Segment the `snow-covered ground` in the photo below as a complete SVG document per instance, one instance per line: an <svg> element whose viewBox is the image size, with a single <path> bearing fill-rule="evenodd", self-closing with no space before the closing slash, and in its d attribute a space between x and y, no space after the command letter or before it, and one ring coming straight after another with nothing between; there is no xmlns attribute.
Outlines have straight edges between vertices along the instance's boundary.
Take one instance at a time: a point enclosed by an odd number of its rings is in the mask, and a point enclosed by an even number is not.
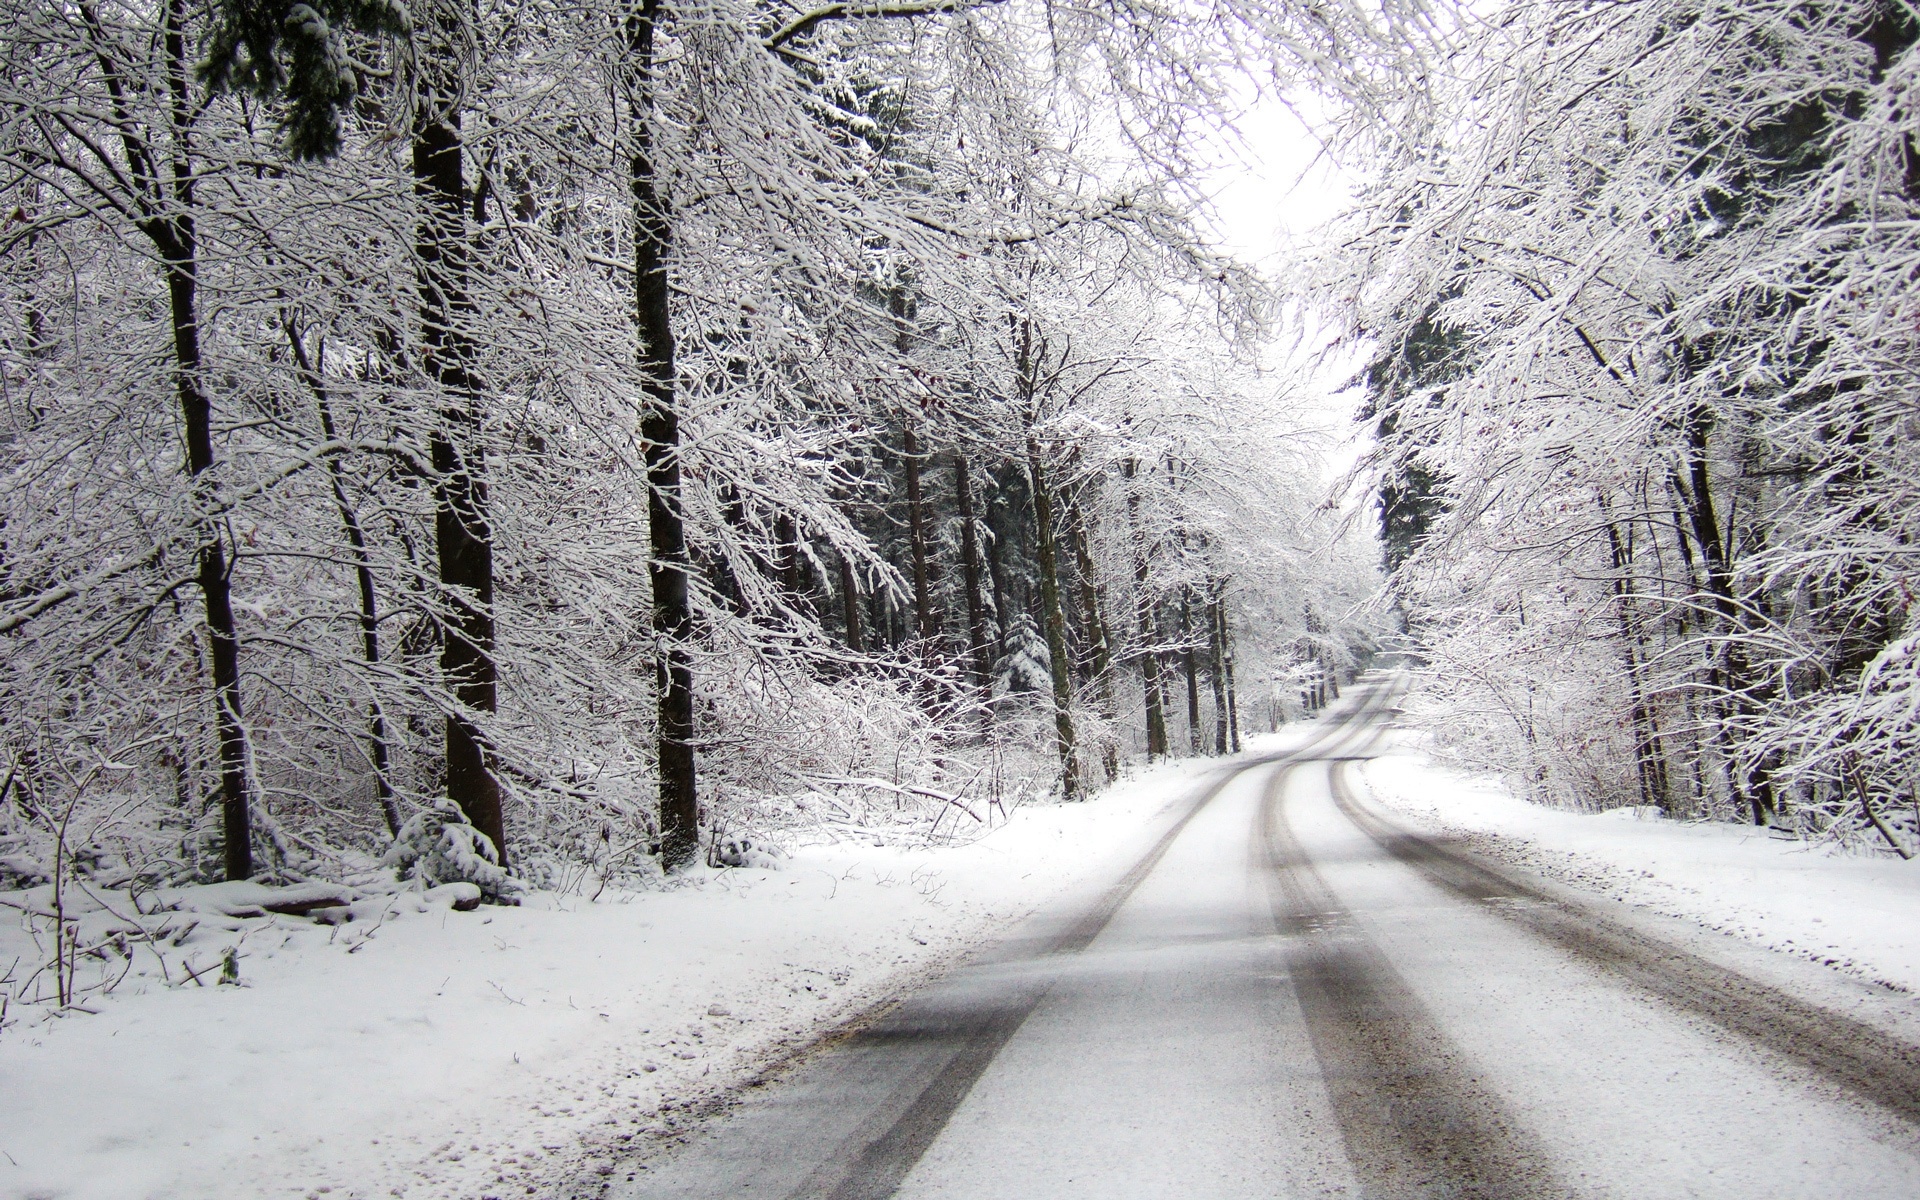
<svg viewBox="0 0 1920 1200"><path fill-rule="evenodd" d="M1620 809L1598 815L1554 811L1522 801L1496 781L1436 765L1417 749L1417 737L1402 736L1394 752L1366 763L1362 773L1376 798L1418 828L1456 833L1480 850L1587 891L1596 892L1660 914L1683 919L1911 993L1920 993L1920 862L1853 854L1775 837L1751 826L1668 821L1655 810Z"/></svg>
<svg viewBox="0 0 1920 1200"><path fill-rule="evenodd" d="M969 846L911 851L847 843L801 849L778 868L701 871L676 888L598 898L535 894L521 907L455 911L439 896L330 927L297 917L207 918L177 946L169 984L142 954L117 990L85 1001L95 1012L53 1017L46 1006L14 1007L0 1040L0 1200L306 1197L436 1200L562 1196L569 1180L590 1185L636 1136L673 1129L768 1066L915 984L1048 903L1115 877L1149 844L1164 812L1219 760L1198 760L1149 770L1087 804L1022 808L1007 825ZM1373 796L1414 826L1455 832L1479 849L1582 887L1920 994L1920 864L1836 854L1731 826L1677 824L1628 813L1578 816L1523 804L1493 782L1434 765L1405 734L1362 770ZM0 966L38 954L13 911L0 920ZM242 986L214 982L231 945ZM1252 746L1271 753L1312 730L1298 728ZM178 970L195 964L204 987Z"/></svg>
<svg viewBox="0 0 1920 1200"><path fill-rule="evenodd" d="M214 1200L227 1197L458 1198L554 1196L565 1179L591 1179L637 1131L661 1126L891 995L1066 891L1119 873L1156 825L1154 819L1214 762L1156 767L1084 804L1026 807L990 836L963 847L910 851L848 844L799 850L778 869L705 870L672 889L588 900L538 893L521 907L452 911L447 904L397 903L390 914L328 928L297 916L205 921L179 948L197 955L205 987L174 970L170 987L143 956L113 994L86 999L96 1013L49 1017L46 1008L15 1006L0 1037L0 1198L7 1200ZM36 954L10 909L0 921L0 965ZM226 946L238 945L239 987L215 983Z"/></svg>

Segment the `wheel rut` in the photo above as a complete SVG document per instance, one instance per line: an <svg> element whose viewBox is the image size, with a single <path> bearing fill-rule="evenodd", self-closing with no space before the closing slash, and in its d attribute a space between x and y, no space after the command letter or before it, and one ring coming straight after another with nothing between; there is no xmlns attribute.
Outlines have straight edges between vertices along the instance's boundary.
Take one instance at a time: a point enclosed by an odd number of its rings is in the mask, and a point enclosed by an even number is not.
<svg viewBox="0 0 1920 1200"><path fill-rule="evenodd" d="M916 1047L924 1052L922 1069L906 1080L844 1144L787 1194L787 1200L880 1200L893 1195L1003 1048L1047 996L1051 979L1040 971L978 1003L959 1007L909 1003L845 1040L844 1051L853 1055L882 1047ZM1024 947L1018 957L1030 962L1086 950L1160 861L1190 822L1230 783L1248 770L1319 756L1357 735L1371 741L1374 719L1392 699L1391 689L1380 689L1333 716L1312 741L1294 752L1232 765L1198 787L1186 807L1141 858L1081 916L1042 945Z"/></svg>
<svg viewBox="0 0 1920 1200"><path fill-rule="evenodd" d="M1286 785L1299 766L1283 766L1268 784L1252 842L1266 878L1276 929L1295 940L1287 964L1351 1165L1367 1200L1535 1200L1570 1195L1554 1175L1545 1154L1494 1093L1479 1083L1471 1066L1325 882L1292 832L1285 814Z"/></svg>
<svg viewBox="0 0 1920 1200"><path fill-rule="evenodd" d="M1920 1050L1848 1015L1814 1004L1624 925L1595 910L1550 893L1430 838L1404 829L1358 801L1346 776L1350 764L1340 763L1330 778L1335 805L1378 846L1452 895L1488 909L1586 963L1603 970L1682 1013L1708 1021L1850 1095L1920 1128Z"/></svg>

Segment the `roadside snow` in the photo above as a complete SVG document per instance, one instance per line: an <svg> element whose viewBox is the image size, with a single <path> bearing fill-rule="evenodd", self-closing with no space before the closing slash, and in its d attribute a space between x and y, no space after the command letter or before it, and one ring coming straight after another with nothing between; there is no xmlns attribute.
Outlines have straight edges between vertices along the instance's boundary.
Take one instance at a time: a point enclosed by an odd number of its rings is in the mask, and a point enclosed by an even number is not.
<svg viewBox="0 0 1920 1200"><path fill-rule="evenodd" d="M1849 854L1776 838L1747 825L1669 822L1652 810L1629 808L1594 815L1545 809L1512 796L1499 782L1439 766L1403 741L1399 750L1364 764L1363 774L1377 800L1420 825L1462 835L1472 847L1574 886L1668 916L1676 917L1907 992L1920 991L1920 863Z"/></svg>
<svg viewBox="0 0 1920 1200"><path fill-rule="evenodd" d="M612 1172L614 1151L641 1130L674 1125L681 1112L886 997L1064 892L1119 871L1155 816L1218 760L1155 767L1086 804L1021 808L1007 825L969 846L921 851L841 845L800 850L780 868L700 871L679 888L599 899L536 893L522 907L453 911L450 904L404 901L333 927L295 916L210 914L182 940L203 964L219 964L232 946L242 985L194 984L176 970L171 987L143 959L112 994L86 1000L98 1015L49 1016L45 1007L15 1006L0 1037L0 1198L7 1200L219 1200L230 1197L455 1198L558 1196L559 1181ZM38 961L18 910L0 910L0 963ZM259 897L233 884L222 914L246 914Z"/></svg>

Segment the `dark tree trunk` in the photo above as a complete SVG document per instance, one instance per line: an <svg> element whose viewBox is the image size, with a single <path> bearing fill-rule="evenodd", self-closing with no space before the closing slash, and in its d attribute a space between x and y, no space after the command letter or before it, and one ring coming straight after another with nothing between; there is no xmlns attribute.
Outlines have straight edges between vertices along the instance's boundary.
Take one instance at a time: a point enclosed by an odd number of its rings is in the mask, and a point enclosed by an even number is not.
<svg viewBox="0 0 1920 1200"><path fill-rule="evenodd" d="M1613 520L1603 496L1599 504L1606 523L1612 562L1614 568L1613 591L1623 657L1629 685L1630 719L1635 732L1635 750L1642 801L1672 815L1672 805L1663 744L1655 715L1647 700L1641 676L1638 631L1633 616L1632 550L1620 528Z"/></svg>
<svg viewBox="0 0 1920 1200"><path fill-rule="evenodd" d="M1310 601L1304 607L1304 627L1307 633L1309 658L1315 670L1304 700L1308 710L1316 712L1324 706L1325 654L1323 640L1319 635L1326 632L1324 624L1318 617Z"/></svg>
<svg viewBox="0 0 1920 1200"><path fill-rule="evenodd" d="M961 523L962 574L967 606L969 649L969 657L976 683L984 699L991 699L993 657L981 576L982 568L967 460L964 453L955 450L953 461L956 501Z"/></svg>
<svg viewBox="0 0 1920 1200"><path fill-rule="evenodd" d="M1182 594L1180 628L1186 689L1187 718L1191 752L1196 755L1203 753L1203 746L1201 729L1197 663L1193 637L1190 594Z"/></svg>
<svg viewBox="0 0 1920 1200"><path fill-rule="evenodd" d="M779 545L778 579L786 602L797 607L802 606L805 592L804 579L804 562L800 546L797 526L791 515L781 514L776 519L776 539Z"/></svg>
<svg viewBox="0 0 1920 1200"><path fill-rule="evenodd" d="M1215 582L1209 585L1209 598L1205 608L1208 625L1208 665L1213 696L1215 722L1214 750L1217 755L1227 755L1232 744L1225 672L1224 624L1219 584Z"/></svg>
<svg viewBox="0 0 1920 1200"><path fill-rule="evenodd" d="M1126 511L1133 556L1137 644L1134 651L1141 664L1148 760L1167 757L1169 752L1153 604L1150 590L1151 547L1139 543L1138 499L1132 487L1137 471L1136 463L1130 459L1123 466Z"/></svg>
<svg viewBox="0 0 1920 1200"><path fill-rule="evenodd" d="M1734 592L1730 542L1723 534L1714 502L1708 444L1715 416L1704 403L1690 407L1683 421L1688 473L1679 491L1686 506L1692 533L1703 563L1710 599L1725 627L1727 637L1712 667L1719 694L1712 703L1722 709L1721 719L1714 721L1716 738L1721 742L1722 760L1728 764L1728 781L1737 802L1748 806L1754 825L1765 825L1770 817L1771 788L1764 769L1755 772L1755 777L1743 778L1734 761L1730 739L1732 723L1728 715L1744 715L1752 710L1742 636L1744 621Z"/></svg>
<svg viewBox="0 0 1920 1200"><path fill-rule="evenodd" d="M909 548L916 634L925 653L934 652L938 629L932 604L925 505L922 474L923 454L916 429L916 416L903 404L901 410L902 460L908 504ZM904 368L911 353L915 302L903 284L892 289L889 294L889 310L894 322L895 347Z"/></svg>
<svg viewBox="0 0 1920 1200"><path fill-rule="evenodd" d="M1029 433L1027 447L1035 523L1044 625L1050 660L1057 744L1061 760L1063 796L1069 800L1078 798L1080 783L1075 730L1071 712L1072 689L1065 632L1066 623L1058 574L1057 548L1051 498L1038 442Z"/></svg>
<svg viewBox="0 0 1920 1200"><path fill-rule="evenodd" d="M1091 653L1094 691L1100 715L1110 722L1116 718L1112 655L1107 627L1101 609L1101 597L1092 557L1084 509L1077 505L1072 510L1070 535L1073 540L1087 643ZM1117 774L1117 745L1110 736L1101 742L1101 755L1105 778L1111 781Z"/></svg>
<svg viewBox="0 0 1920 1200"><path fill-rule="evenodd" d="M933 652L938 630L931 598L928 544L922 474L922 451L910 417L902 426L903 463L908 503L909 542L916 632L926 651Z"/></svg>
<svg viewBox="0 0 1920 1200"><path fill-rule="evenodd" d="M745 619L749 614L745 593L729 556L723 551L700 555L697 562L689 552L689 569L697 568L704 571L714 593L722 598L734 615ZM737 489L731 484L723 484L720 491L723 500L722 519L744 539L746 531L745 505L740 501Z"/></svg>
<svg viewBox="0 0 1920 1200"><path fill-rule="evenodd" d="M1027 321L1022 330L1018 369L1027 423L1025 441L1040 580L1045 634L1049 650L1057 745L1061 760L1063 797L1069 801L1079 797L1080 783L1075 729L1072 716L1072 688L1068 665L1064 614L1059 578L1056 534L1051 493L1040 446L1031 426L1035 400L1031 321Z"/></svg>
<svg viewBox="0 0 1920 1200"><path fill-rule="evenodd" d="M681 496L675 355L667 262L671 250L672 214L657 177L654 146L657 0L641 0L626 23L629 109L634 131L630 165L635 247L635 311L639 369L645 401L641 430L649 496L651 620L656 646L657 731L656 742L662 867L674 871L696 860L699 840L691 647L694 631L688 579L688 560Z"/></svg>
<svg viewBox="0 0 1920 1200"><path fill-rule="evenodd" d="M841 590L843 595L843 608L847 648L856 654L864 654L866 650L863 636L860 610L861 600L856 573L848 556L844 552L838 555Z"/></svg>
<svg viewBox="0 0 1920 1200"><path fill-rule="evenodd" d="M182 415L188 474L194 480L198 546L196 570L207 625L220 764L225 876L230 880L244 880L252 876L250 757L241 696L237 630L232 607L230 573L219 525L210 515L217 503L211 405L204 386L197 287L198 251L190 131L193 118L184 6L181 0L168 0L164 33L169 76L172 153L164 201L141 227L153 243L163 264L169 295L174 363L174 384ZM164 185L146 168L152 161L129 137L130 153L137 154L136 176L157 191Z"/></svg>
<svg viewBox="0 0 1920 1200"><path fill-rule="evenodd" d="M438 43L423 49L412 156L415 190L423 207L416 242L424 372L438 385L441 408L429 445L436 474L436 533L439 576L448 613L442 644L441 669L457 703L445 721L446 791L472 824L493 843L503 866L507 861L500 792L481 725L497 708L494 644L492 549L484 455L484 413L473 369L474 349L466 325L472 319L466 222L470 198L465 183L457 52L464 30L443 28L430 35Z"/></svg>
<svg viewBox="0 0 1920 1200"><path fill-rule="evenodd" d="M237 631L231 601L231 581L219 525L210 519L201 520L197 573L208 630L220 760L225 877L243 881L253 874L250 825L251 789L248 748L241 696ZM200 380L201 360L198 332L195 234L191 218L181 215L169 222L174 232L166 264L174 338L176 380L187 443L189 473L196 479L197 506L203 513L215 507L215 489L207 474L215 464L211 435L211 409Z"/></svg>
<svg viewBox="0 0 1920 1200"><path fill-rule="evenodd" d="M1225 603L1223 586L1216 594L1215 608L1221 672L1223 678L1228 746L1232 753L1238 753L1242 750L1232 634Z"/></svg>
<svg viewBox="0 0 1920 1200"><path fill-rule="evenodd" d="M1005 558L1009 551L1009 539L1002 534L995 537L985 556L994 599L994 610L997 615L993 636L993 654L996 661L1007 653L1006 639L1009 616L1015 609L1007 576L1007 566Z"/></svg>

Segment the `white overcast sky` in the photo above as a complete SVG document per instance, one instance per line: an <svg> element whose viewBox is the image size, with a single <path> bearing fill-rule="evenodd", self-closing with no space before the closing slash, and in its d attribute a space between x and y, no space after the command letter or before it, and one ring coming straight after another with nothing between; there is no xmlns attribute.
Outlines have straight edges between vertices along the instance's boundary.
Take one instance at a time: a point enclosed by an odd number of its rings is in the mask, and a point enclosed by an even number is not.
<svg viewBox="0 0 1920 1200"><path fill-rule="evenodd" d="M1272 269L1293 237L1307 235L1336 216L1352 202L1355 180L1326 156L1297 116L1277 100L1265 99L1254 104L1235 121L1239 144L1221 144L1216 151L1217 166L1210 183L1225 249L1254 265Z"/></svg>
<svg viewBox="0 0 1920 1200"><path fill-rule="evenodd" d="M1353 203L1360 183L1354 172L1335 163L1292 111L1276 100L1266 99L1249 107L1235 123L1239 144L1222 144L1216 151L1217 166L1208 182L1222 248L1273 277L1284 278L1288 255ZM1324 429L1337 443L1324 466L1328 484L1344 474L1364 448L1351 421L1359 395L1339 390L1356 372L1364 355L1357 346L1323 361L1313 357L1328 335L1305 313L1290 335L1283 332L1269 348L1268 359L1277 387L1305 406L1300 415ZM1289 365L1306 373L1289 377Z"/></svg>

